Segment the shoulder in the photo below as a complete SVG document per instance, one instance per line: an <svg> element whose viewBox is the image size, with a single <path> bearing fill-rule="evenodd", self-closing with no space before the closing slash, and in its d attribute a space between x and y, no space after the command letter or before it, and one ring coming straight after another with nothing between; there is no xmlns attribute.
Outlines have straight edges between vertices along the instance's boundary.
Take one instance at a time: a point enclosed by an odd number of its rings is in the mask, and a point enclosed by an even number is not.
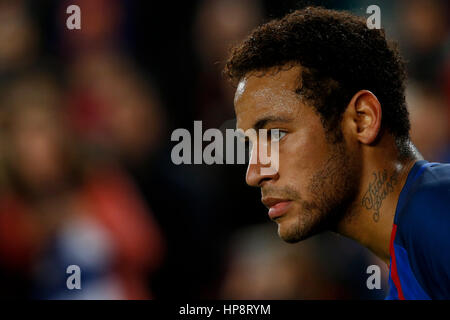
<svg viewBox="0 0 450 320"><path fill-rule="evenodd" d="M409 192L402 214L402 220L401 224L405 224L413 229L418 228L425 231L432 231L426 229L431 227L439 229L445 226L447 233L450 221L450 164L435 164L424 168L423 172L414 183Z"/></svg>
<svg viewBox="0 0 450 320"><path fill-rule="evenodd" d="M399 242L407 251L412 268L426 286L429 292L440 292L446 295L450 294L450 187L450 164L437 164L426 167L411 187L406 201L398 220Z"/></svg>

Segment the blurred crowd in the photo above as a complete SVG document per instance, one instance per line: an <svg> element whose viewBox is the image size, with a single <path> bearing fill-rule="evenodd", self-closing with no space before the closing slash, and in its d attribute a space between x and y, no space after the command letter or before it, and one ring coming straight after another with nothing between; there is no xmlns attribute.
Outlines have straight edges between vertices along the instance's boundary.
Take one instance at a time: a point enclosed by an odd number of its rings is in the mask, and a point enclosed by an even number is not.
<svg viewBox="0 0 450 320"><path fill-rule="evenodd" d="M230 46L240 41L256 25L311 3L307 1L222 0L187 1L178 3L153 1L99 0L53 1L0 0L0 298L77 299L219 298L242 299L383 299L387 289L387 268L367 250L347 239L328 232L296 245L284 244L276 235L276 226L269 221L258 191L245 186L245 165L174 165L170 158L170 134L176 127L192 130L193 120L203 120L203 129L233 125L233 88L220 74ZM446 0L379 1L382 23L389 36L399 41L401 50L408 62L409 79L407 97L412 123L412 139L427 160L450 162L450 7ZM324 1L313 1L330 8L350 10L362 16L372 1ZM383 273L382 290L368 290L366 268L372 264L381 265ZM81 30L68 30L66 7L76 3L81 9ZM81 270L81 290L68 290L66 267L77 264Z"/></svg>

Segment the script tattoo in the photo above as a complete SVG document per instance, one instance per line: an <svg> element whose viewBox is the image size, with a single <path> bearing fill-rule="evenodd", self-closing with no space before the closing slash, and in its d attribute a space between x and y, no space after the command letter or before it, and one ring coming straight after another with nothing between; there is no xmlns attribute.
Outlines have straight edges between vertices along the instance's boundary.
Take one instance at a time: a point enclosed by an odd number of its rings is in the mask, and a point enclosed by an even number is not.
<svg viewBox="0 0 450 320"><path fill-rule="evenodd" d="M386 169L383 171L373 172L373 181L369 183L369 187L362 200L362 206L369 210L373 210L373 221L378 222L380 214L380 209L382 205L383 200L387 197L388 194L394 191L394 187L398 182L397 177L397 173L395 172L389 177Z"/></svg>

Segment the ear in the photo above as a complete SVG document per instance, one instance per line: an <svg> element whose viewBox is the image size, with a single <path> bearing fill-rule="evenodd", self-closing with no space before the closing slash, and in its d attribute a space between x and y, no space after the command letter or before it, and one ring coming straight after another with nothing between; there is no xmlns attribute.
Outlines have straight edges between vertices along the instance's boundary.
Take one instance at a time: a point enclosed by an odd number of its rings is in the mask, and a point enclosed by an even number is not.
<svg viewBox="0 0 450 320"><path fill-rule="evenodd" d="M357 140L364 144L370 144L374 142L378 136L381 128L382 112L381 106L376 96L371 92L367 90L360 90L352 98L346 110L347 116L352 124L351 129Z"/></svg>

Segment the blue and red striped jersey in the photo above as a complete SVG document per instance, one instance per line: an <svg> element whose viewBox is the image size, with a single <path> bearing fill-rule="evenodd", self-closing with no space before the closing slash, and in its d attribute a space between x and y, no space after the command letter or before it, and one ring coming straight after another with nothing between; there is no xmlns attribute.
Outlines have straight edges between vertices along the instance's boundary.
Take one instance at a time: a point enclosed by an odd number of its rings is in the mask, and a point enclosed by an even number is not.
<svg viewBox="0 0 450 320"><path fill-rule="evenodd" d="M387 300L406 299L420 300L437 299L450 299L450 164L433 163L423 160L416 162L409 173L405 184L400 194L395 214L390 244L389 292L386 298Z"/></svg>

